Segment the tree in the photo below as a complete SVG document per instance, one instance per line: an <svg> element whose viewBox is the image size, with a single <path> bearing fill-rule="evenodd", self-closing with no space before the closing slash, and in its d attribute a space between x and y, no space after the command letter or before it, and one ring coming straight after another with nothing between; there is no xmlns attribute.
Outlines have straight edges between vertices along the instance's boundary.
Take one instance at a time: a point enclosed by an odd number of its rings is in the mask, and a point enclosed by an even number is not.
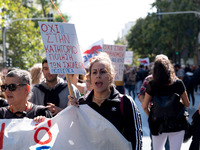
<svg viewBox="0 0 200 150"><path fill-rule="evenodd" d="M41 40L40 35L39 28L35 28L35 26L34 22L25 20L13 22L11 22L7 28L6 39L9 44L8 48L7 49L7 57L8 57L12 58L13 64L14 67L18 67L23 69L27 69L35 63L39 61L41 61L41 56L38 55L43 48L43 46ZM32 18L32 16L30 13L30 9L26 7L24 7L22 1L15 2L11 1L7 4L7 9L6 13L10 16L8 21L10 20L12 21L19 18Z"/></svg>
<svg viewBox="0 0 200 150"><path fill-rule="evenodd" d="M183 58L193 57L194 55L198 32L198 18L194 14L174 15L162 15L162 19L158 21L156 13L146 15L148 16L143 19L139 19L136 23L132 28L130 34L128 34L127 39L128 43L128 47L133 49L139 54L143 57L150 57L151 60L153 60L155 56L160 53L166 54L169 58L173 60L173 62L177 62L180 56ZM192 11L190 10L196 11L196 4L194 1L182 0L174 0L168 1L158 0L151 5L164 12L187 11ZM178 52L178 57L176 53L176 52Z"/></svg>
<svg viewBox="0 0 200 150"><path fill-rule="evenodd" d="M36 3L42 7L41 11L40 12L40 16L43 17L48 17L48 14L52 11L54 11L55 22L63 22L62 18L60 17L58 13L55 13L56 11L52 3L51 4L51 0L36 0ZM69 17L67 15L63 14L62 15L62 16L67 23L69 21ZM59 8L60 3L57 2L57 0L54 0L54 2L57 8ZM62 2L61 0L60 2Z"/></svg>
<svg viewBox="0 0 200 150"><path fill-rule="evenodd" d="M6 42L10 44L9 45L7 49L7 57L12 58L13 66L14 67L18 67L24 69L29 69L32 65L36 63L41 62L43 56L45 56L44 48L43 47L42 40L38 24L38 21L34 21L22 20L23 21L18 21L14 22L7 27L6 40ZM9 15L9 20L6 21L8 22L21 18L42 18L47 17L47 15L53 7L50 1L44 0L27 0L9 1L3 0L3 3L0 2L1 6L4 5L5 8L6 6L6 14ZM59 16L57 14L55 21L61 21ZM68 17L69 16L65 15L64 16L67 22L68 21ZM37 10L40 5L42 9ZM56 5L59 6L58 2ZM42 21L46 21L48 20L44 20Z"/></svg>

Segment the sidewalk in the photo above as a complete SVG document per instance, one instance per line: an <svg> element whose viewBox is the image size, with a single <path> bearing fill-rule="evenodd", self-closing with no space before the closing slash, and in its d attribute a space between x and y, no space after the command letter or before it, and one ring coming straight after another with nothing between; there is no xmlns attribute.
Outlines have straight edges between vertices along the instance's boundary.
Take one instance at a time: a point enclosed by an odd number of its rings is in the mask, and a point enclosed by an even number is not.
<svg viewBox="0 0 200 150"><path fill-rule="evenodd" d="M150 130L149 132L148 120L147 122L148 117L147 116L144 112L141 106L141 104L138 98L136 96L135 102L141 114L142 121L143 137L143 150L151 150L151 142L149 134ZM198 106L200 102L199 103L200 97L200 92L195 92L195 108L191 108L192 103L191 105L190 103L190 107L187 109L189 114L189 122L193 121L192 120L191 118L193 114L197 109L198 111ZM183 143L182 146L181 150L188 150L191 142L191 138L187 143Z"/></svg>

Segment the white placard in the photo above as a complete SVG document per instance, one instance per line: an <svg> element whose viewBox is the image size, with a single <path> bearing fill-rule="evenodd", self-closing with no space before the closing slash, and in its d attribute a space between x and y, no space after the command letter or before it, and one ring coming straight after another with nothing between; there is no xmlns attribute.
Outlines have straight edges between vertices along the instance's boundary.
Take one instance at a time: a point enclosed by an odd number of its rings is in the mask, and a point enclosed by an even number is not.
<svg viewBox="0 0 200 150"><path fill-rule="evenodd" d="M46 54L47 59L51 75L52 74L85 74L85 71L82 58L81 52L79 46L77 37L74 24L65 23L57 22L39 22L40 31L42 36L43 43Z"/></svg>
<svg viewBox="0 0 200 150"><path fill-rule="evenodd" d="M101 51L108 53L112 61L115 66L115 70L116 72L115 79L113 80L117 81L121 81L123 80L124 68L124 59L126 48L126 46L114 45L108 45L104 44L103 46L103 50Z"/></svg>
<svg viewBox="0 0 200 150"><path fill-rule="evenodd" d="M126 51L125 54L124 64L131 65L133 61L133 51Z"/></svg>

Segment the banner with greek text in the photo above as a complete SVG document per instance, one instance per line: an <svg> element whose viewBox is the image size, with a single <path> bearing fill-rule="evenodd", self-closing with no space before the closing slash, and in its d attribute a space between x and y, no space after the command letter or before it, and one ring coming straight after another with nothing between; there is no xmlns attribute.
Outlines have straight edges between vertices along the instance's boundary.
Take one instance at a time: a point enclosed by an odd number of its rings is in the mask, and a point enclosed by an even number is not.
<svg viewBox="0 0 200 150"><path fill-rule="evenodd" d="M85 71L81 52L79 46L75 28L74 24L65 23L57 22L39 22L39 25L42 38L44 47L46 54L51 75L52 74L85 74Z"/></svg>
<svg viewBox="0 0 200 150"><path fill-rule="evenodd" d="M0 149L7 150L45 150L43 149L60 150L66 149L73 150L131 150L131 143L127 141L111 123L87 105L82 105L78 108L73 106L69 106L58 114L53 118L44 122L37 124L31 119L0 119Z"/></svg>
<svg viewBox="0 0 200 150"><path fill-rule="evenodd" d="M123 80L124 68L124 60L126 48L126 46L116 45L108 45L104 44L103 47L103 52L104 52L108 53L115 67L115 73L116 71L115 79L113 80L117 81L121 81Z"/></svg>

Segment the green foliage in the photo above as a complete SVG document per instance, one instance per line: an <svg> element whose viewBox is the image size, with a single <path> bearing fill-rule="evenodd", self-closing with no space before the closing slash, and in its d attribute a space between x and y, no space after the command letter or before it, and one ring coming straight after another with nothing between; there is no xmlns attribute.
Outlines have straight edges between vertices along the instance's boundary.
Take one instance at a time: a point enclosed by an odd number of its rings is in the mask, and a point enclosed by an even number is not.
<svg viewBox="0 0 200 150"><path fill-rule="evenodd" d="M8 47L6 48L7 52L7 58L12 58L13 66L14 67L18 67L24 69L28 69L33 66L33 64L37 63L42 61L42 56L45 56L45 54L41 36L38 24L38 19L37 21L33 21L23 20L23 18L42 18L47 17L49 12L52 10L54 11L54 6L52 5L50 0L19 0L15 1L3 0L3 4L1 1L0 3L1 9L3 6L6 8L6 12L3 12L7 15L9 15L9 20L7 20L7 26L6 39L6 43L8 43ZM53 16L56 18L55 21L62 21L59 15L56 16ZM67 22L69 19L67 15L63 15ZM58 8L59 4L58 3L54 1L54 2ZM37 9L40 5L41 9ZM18 22L17 19L22 19ZM1 12L1 16L4 15ZM46 21L48 20L44 20L42 21Z"/></svg>
<svg viewBox="0 0 200 150"><path fill-rule="evenodd" d="M60 15L55 15L55 22L64 22L62 18L61 19ZM65 15L66 14L62 14L62 16L66 22L69 22L70 19L69 16Z"/></svg>
<svg viewBox="0 0 200 150"><path fill-rule="evenodd" d="M136 24L132 27L131 32L127 35L128 47L132 49L139 55L142 57L150 57L151 62L154 59L155 55L162 53L167 55L171 59L175 62L176 61L176 56L175 52L179 50L179 55L183 58L188 56L193 57L195 53L195 47L197 43L198 29L199 24L198 23L198 17L193 14L166 15L162 15L161 20L158 20L156 13L152 13L147 15L144 19L141 18L137 20ZM188 11L198 11L196 5L197 5L194 1L182 0L175 0L169 1L157 0L152 6L158 8L164 12Z"/></svg>
<svg viewBox="0 0 200 150"><path fill-rule="evenodd" d="M6 38L6 42L9 43L9 47L7 49L7 57L13 58L12 59L13 63L13 67L18 67L23 69L27 69L33 65L35 63L41 60L41 56L39 56L39 51L43 50L43 46L41 40L39 29L34 27L34 22L26 20L18 21L16 21L16 19L25 18L32 18L31 11L29 8L23 6L23 2L20 0L16 2L11 1L7 4L9 9L7 9L6 13L10 16L9 19L10 20L8 25L7 26Z"/></svg>

